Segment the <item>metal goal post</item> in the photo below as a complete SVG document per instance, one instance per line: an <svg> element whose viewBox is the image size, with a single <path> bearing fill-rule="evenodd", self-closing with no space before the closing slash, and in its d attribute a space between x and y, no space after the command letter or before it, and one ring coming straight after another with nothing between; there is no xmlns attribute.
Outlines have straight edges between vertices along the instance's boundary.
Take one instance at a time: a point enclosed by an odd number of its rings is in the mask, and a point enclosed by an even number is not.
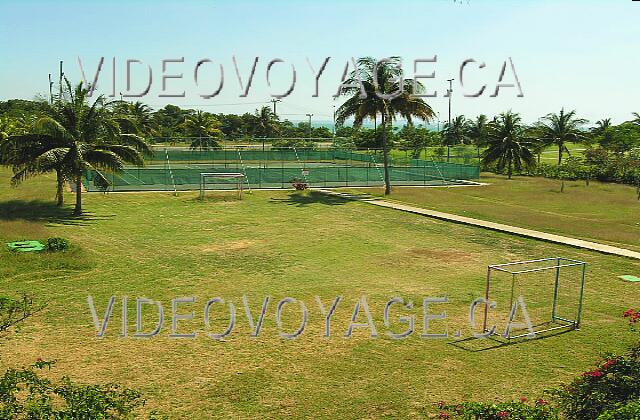
<svg viewBox="0 0 640 420"><path fill-rule="evenodd" d="M501 322L511 325L518 305L525 306L526 319L535 334L561 329L579 329L581 321L583 305L585 278L587 262L561 257L552 257L540 259L489 265L486 279L483 330L486 333ZM530 327L511 330L508 326L501 335L508 340L531 335ZM495 301L496 307L490 306Z"/></svg>
<svg viewBox="0 0 640 420"><path fill-rule="evenodd" d="M246 175L242 173L225 173L221 172L217 173L213 172L213 173L207 172L209 173L200 173L200 199L204 198L208 180L222 179L235 181L238 199L242 199L243 196L244 184L246 181ZM229 184L226 181L225 184Z"/></svg>

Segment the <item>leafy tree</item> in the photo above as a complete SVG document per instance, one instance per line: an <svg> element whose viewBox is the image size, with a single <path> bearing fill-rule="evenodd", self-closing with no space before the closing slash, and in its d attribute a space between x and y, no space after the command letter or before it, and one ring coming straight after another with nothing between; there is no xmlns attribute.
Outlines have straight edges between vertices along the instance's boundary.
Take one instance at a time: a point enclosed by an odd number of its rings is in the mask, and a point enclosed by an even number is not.
<svg viewBox="0 0 640 420"><path fill-rule="evenodd" d="M9 137L2 145L0 153L4 158L4 163L10 163L15 170L11 182L15 185L30 177L49 172L56 171L58 179L58 199L61 204L61 186L66 179L75 184L76 200L74 215L82 215L82 181L87 170L96 170L97 180L106 186L108 181L100 171L121 172L125 163L143 165L142 153L150 153L149 148L141 138L134 134L122 133L117 118L113 114L110 103L102 95L90 104L88 94L89 90L80 83L74 88L65 79L64 96L45 109L47 115L38 119L31 133Z"/></svg>
<svg viewBox="0 0 640 420"><path fill-rule="evenodd" d="M347 118L354 117L354 127L361 127L365 119L376 120L377 116L381 115L381 139L383 155L385 194L390 194L391 190L389 167L389 159L388 128L397 116L406 119L408 124L412 123L414 117L423 120L429 120L435 115L430 106L420 98L412 95L424 92L424 88L421 84L415 83L418 91L414 91L414 80L402 78L402 71L399 66L400 58L392 56L387 62L379 63L373 57L365 57L357 60L357 68L352 71L345 84L350 86L342 89L341 94L349 97L336 111L336 123L342 125ZM362 89L365 94L361 94Z"/></svg>
<svg viewBox="0 0 640 420"><path fill-rule="evenodd" d="M572 142L576 142L585 138L585 134L579 127L588 122L586 119L577 118L575 109L566 113L562 108L559 114L555 114L551 113L542 118L540 126L542 139L549 145L554 145L558 147L558 165L562 164L563 153L571 154L567 147L567 143Z"/></svg>
<svg viewBox="0 0 640 420"><path fill-rule="evenodd" d="M220 122L220 129L224 135L228 138L233 139L237 139L242 137L246 135L247 129L243 120L241 116L232 114L221 114L223 113L215 115Z"/></svg>
<svg viewBox="0 0 640 420"><path fill-rule="evenodd" d="M184 110L177 106L169 104L163 108L154 113L153 117L157 126L156 131L159 136L168 138L173 137L179 137L183 135L182 129L184 121L189 115L193 114L193 110Z"/></svg>
<svg viewBox="0 0 640 420"><path fill-rule="evenodd" d="M435 132L431 132L429 129L422 127L417 127L407 124L398 132L398 136L401 140L402 147L411 151L411 158L418 159L423 151L429 146L434 144L434 142L438 142L434 136Z"/></svg>
<svg viewBox="0 0 640 420"><path fill-rule="evenodd" d="M635 148L640 146L640 128L633 122L625 122L619 125L607 127L597 138L598 143L604 148L617 154L622 155Z"/></svg>
<svg viewBox="0 0 640 420"><path fill-rule="evenodd" d="M519 171L534 164L534 156L525 143L525 132L526 128L521 121L521 117L517 114L510 111L501 114L491 123L488 133L488 147L483 153L483 162L486 164L496 164L498 170L502 171L506 168L509 180L511 179L514 170Z"/></svg>

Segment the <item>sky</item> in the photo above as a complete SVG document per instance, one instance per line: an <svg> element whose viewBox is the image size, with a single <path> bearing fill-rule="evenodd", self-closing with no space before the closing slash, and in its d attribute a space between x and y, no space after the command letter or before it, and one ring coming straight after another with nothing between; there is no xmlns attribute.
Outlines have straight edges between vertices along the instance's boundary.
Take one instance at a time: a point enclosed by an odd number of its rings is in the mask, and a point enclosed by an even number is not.
<svg viewBox="0 0 640 420"><path fill-rule="evenodd" d="M519 112L528 123L562 108L576 109L579 115L593 122L608 117L616 123L631 119L631 112L640 112L640 56L637 45L640 34L640 2L625 0L418 0L231 1L195 0L62 1L0 0L0 99L47 97L49 90L48 73L57 81L59 61L63 60L64 74L73 82L82 81L81 62L87 79L92 82L102 56L105 61L97 82L96 93L111 95L130 94L140 94L148 83L148 68L152 75L149 92L141 98L124 97L128 100L142 100L156 109L170 103L213 112L236 113L251 112L290 89L295 66L293 90L276 104L279 117L297 121L311 119L328 121L344 98L334 99L346 64L353 58L401 56L405 78L436 73L432 78L420 79L429 92L437 92L436 98L425 98L443 122L448 119L447 79L453 79L452 116L494 115L507 110ZM254 60L258 58L251 86L245 98L233 64L235 57L243 88L248 80ZM521 86L499 88L498 97L493 97L503 64L507 63L502 83ZM318 82L318 94L315 98L315 73L327 56L329 60ZM127 92L127 60L139 60L130 65L130 88ZM182 78L165 79L166 87L163 91L162 75L182 74ZM467 59L477 60L463 67L463 86L460 82L460 68ZM178 94L184 92L184 98L161 97L161 93ZM465 97L485 86L485 91L478 97ZM419 62L415 71L415 61L437 57L435 62ZM220 79L224 81L218 94L204 99L219 88ZM198 85L193 78L198 68Z"/></svg>

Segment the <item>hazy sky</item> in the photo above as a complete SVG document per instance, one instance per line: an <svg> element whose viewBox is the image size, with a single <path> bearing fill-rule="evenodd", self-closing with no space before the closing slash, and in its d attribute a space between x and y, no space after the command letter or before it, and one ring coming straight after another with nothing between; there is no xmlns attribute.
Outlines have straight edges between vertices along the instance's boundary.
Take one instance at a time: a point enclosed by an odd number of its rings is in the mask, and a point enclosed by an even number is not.
<svg viewBox="0 0 640 420"><path fill-rule="evenodd" d="M306 113L314 113L314 119L330 120L334 106L342 103L333 99L346 62L350 57L373 56L379 58L393 55L402 57L406 77L414 77L413 60L437 57L437 63L419 65L418 74L435 73L435 78L422 80L430 91L438 91L438 97L426 99L445 121L448 113L445 95L449 77L454 80L453 115L493 114L509 109L522 113L527 122L566 106L592 121L609 116L618 122L630 119L632 111L640 112L640 55L637 48L640 37L640 3L629 0L469 0L378 1L374 0L272 1L162 1L158 0L98 1L0 1L0 100L48 95L48 72L57 80L58 62L63 59L65 74L74 81L82 79L78 59L82 60L88 78L92 80L101 56L106 60L98 82L98 92L111 95L113 82L112 59L116 57L116 94L126 91L126 59L140 59L144 64L131 65L132 91L140 92L147 83L147 65L152 66L152 87L143 100L156 108L172 103L226 113L251 111L289 88L293 63L297 79L292 93L278 104L278 115L294 120L304 120ZM498 97L491 97L503 64L511 56L524 96L519 98L517 88L502 88ZM186 98L159 98L162 88L162 59L182 58L185 63L167 64L167 74L183 73L183 78L167 80L168 93L185 92ZM243 98L232 59L235 55L243 83L247 81L255 56L259 58L250 92ZM315 82L307 57L317 71L326 57L331 57L319 82L319 96L314 98ZM484 70L470 64L465 71L465 90L459 84L460 65L469 57L486 64ZM224 84L219 94L207 100L199 96L216 90L220 79L219 63L224 68ZM200 67L200 87L193 80L197 61L204 59L214 61ZM463 97L463 93L477 91L484 83L488 86L480 98ZM267 64L278 57L286 62L273 65L270 75L271 87L267 85ZM513 72L508 64L504 82L514 82Z"/></svg>

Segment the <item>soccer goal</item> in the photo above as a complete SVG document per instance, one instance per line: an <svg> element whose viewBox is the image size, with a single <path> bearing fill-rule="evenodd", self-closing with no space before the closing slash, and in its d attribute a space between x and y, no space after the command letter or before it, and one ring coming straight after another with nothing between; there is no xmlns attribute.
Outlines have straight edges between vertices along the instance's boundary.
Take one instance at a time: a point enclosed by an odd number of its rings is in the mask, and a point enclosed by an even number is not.
<svg viewBox="0 0 640 420"><path fill-rule="evenodd" d="M206 191L209 189L235 189L237 192L237 196L240 201L243 197L244 187L246 180L246 175L242 173L225 173L222 172L218 173L200 173L200 199L204 199Z"/></svg>
<svg viewBox="0 0 640 420"><path fill-rule="evenodd" d="M567 258L554 257L535 260L513 262L488 266L486 281L483 330L486 335L499 335L507 339L514 339L560 329L579 329L582 315L586 266L585 262Z"/></svg>

